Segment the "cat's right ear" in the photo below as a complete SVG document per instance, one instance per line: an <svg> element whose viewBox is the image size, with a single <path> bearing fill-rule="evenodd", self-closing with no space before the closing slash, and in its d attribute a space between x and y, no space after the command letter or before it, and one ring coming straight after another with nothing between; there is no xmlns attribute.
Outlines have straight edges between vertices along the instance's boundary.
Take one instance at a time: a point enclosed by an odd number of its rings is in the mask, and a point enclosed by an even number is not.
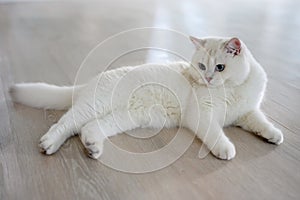
<svg viewBox="0 0 300 200"><path fill-rule="evenodd" d="M190 39L195 46L197 50L198 48L198 51L201 47L202 49L205 43L205 41L195 37L191 36L189 36Z"/></svg>

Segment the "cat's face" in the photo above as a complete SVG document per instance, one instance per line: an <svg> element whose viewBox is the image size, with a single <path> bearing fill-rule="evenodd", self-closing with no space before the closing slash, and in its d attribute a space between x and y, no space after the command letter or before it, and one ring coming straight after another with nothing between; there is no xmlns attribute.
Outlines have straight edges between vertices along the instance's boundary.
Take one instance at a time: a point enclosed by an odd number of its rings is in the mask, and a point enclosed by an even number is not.
<svg viewBox="0 0 300 200"><path fill-rule="evenodd" d="M239 39L235 38L230 39L226 38L203 38L199 39L194 37L189 37L196 47L196 49L192 59L192 64L197 70L200 73L201 77L200 83L205 84L209 87L217 87L222 85L227 86L234 86L239 85L243 83L247 77L249 72L249 64L247 61L246 50L245 46Z"/></svg>

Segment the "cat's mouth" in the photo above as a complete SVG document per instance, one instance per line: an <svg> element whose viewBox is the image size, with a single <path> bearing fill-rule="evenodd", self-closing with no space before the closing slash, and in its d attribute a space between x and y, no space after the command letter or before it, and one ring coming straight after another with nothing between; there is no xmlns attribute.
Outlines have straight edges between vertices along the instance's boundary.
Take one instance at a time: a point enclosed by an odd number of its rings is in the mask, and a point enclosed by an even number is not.
<svg viewBox="0 0 300 200"><path fill-rule="evenodd" d="M201 74L201 78L199 80L198 78L198 83L200 83L200 85L205 86L209 88L216 88L224 83L221 83L215 79L213 78L208 79L208 80L203 76Z"/></svg>
<svg viewBox="0 0 300 200"><path fill-rule="evenodd" d="M210 83L206 81L202 81L201 80L200 85L204 86L208 88L215 88L219 85L216 85L212 83Z"/></svg>
<svg viewBox="0 0 300 200"><path fill-rule="evenodd" d="M211 88L216 88L220 86L221 85L223 84L211 83L213 82L204 81L204 85L206 85L206 87Z"/></svg>
<svg viewBox="0 0 300 200"><path fill-rule="evenodd" d="M211 87L212 88L217 86L212 82L212 79L208 81L207 79L203 78L201 79L202 85L208 86L206 87Z"/></svg>

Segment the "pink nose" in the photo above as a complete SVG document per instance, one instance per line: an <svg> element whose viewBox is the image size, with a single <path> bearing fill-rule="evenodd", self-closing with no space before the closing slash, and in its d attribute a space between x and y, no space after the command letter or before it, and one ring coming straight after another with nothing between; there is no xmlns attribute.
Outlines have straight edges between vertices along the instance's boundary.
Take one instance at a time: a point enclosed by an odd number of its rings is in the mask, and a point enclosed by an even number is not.
<svg viewBox="0 0 300 200"><path fill-rule="evenodd" d="M209 83L212 79L212 77L205 77L205 78Z"/></svg>

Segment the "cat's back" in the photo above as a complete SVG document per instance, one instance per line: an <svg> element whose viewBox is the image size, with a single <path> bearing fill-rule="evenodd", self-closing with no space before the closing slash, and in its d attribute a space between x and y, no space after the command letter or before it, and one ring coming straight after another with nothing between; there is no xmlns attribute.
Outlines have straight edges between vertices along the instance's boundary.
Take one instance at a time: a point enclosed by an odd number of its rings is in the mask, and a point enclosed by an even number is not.
<svg viewBox="0 0 300 200"><path fill-rule="evenodd" d="M101 73L89 82L86 87L83 96L90 96L84 99L95 99L103 104L112 103L110 102L116 100L118 104L126 103L130 97L134 92L139 91L139 95L144 95L146 98L149 94L153 95L150 90L156 91L169 91L175 95L180 96L186 96L183 94L187 93L187 88L189 84L180 72L180 71L189 64L182 62L171 62L173 63L157 64L144 64L136 66L127 66L107 71ZM157 88L164 88L160 90L157 90Z"/></svg>

